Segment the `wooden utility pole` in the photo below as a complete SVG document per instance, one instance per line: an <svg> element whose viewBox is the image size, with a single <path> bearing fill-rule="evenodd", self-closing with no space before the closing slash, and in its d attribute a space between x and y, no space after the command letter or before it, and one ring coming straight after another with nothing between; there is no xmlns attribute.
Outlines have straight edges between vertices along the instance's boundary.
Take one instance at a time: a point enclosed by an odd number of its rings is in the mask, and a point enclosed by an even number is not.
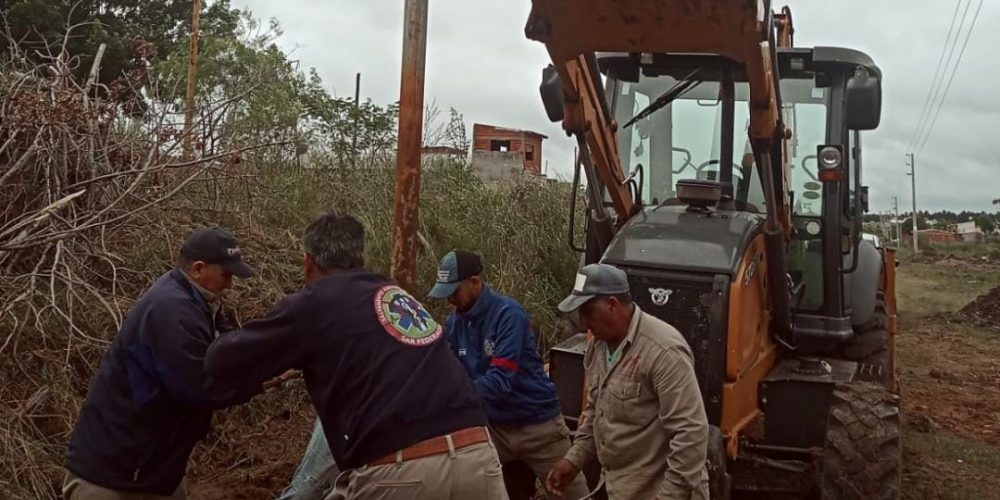
<svg viewBox="0 0 1000 500"><path fill-rule="evenodd" d="M417 243L416 237L419 209L421 153L428 8L428 0L406 0L405 7L400 99L398 123L398 138L394 206L393 243L391 270L392 277L404 288L412 292L415 283Z"/></svg>
<svg viewBox="0 0 1000 500"><path fill-rule="evenodd" d="M183 135L183 152L185 160L192 158L192 126L194 103L196 91L196 81L197 73L199 26L200 20L201 0L193 0L189 53L186 95L185 117Z"/></svg>

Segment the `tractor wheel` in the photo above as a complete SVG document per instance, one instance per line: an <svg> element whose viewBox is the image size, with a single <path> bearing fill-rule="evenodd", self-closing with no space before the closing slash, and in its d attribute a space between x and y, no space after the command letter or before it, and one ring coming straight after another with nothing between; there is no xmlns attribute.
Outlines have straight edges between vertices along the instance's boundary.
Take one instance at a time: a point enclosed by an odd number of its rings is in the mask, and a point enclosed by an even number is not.
<svg viewBox="0 0 1000 500"><path fill-rule="evenodd" d="M855 336L841 347L841 356L845 359L859 362L858 379L872 381L887 386L892 379L890 357L890 343L889 320L886 303L883 294L879 291L874 317L866 324L855 329Z"/></svg>
<svg viewBox="0 0 1000 500"><path fill-rule="evenodd" d="M900 497L901 481L901 452L899 398L877 383L856 381L851 383L839 385L834 389L829 413L822 479L822 498L827 499L896 499Z"/></svg>

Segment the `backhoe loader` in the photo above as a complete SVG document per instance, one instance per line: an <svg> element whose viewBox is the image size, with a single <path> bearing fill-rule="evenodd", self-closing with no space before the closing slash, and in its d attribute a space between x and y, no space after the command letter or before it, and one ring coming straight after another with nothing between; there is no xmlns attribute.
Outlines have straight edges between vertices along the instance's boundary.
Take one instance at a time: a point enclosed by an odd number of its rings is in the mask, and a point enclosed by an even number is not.
<svg viewBox="0 0 1000 500"><path fill-rule="evenodd" d="M901 472L899 401L893 354L896 335L895 254L862 238L862 214L868 210L868 189L862 183L862 132L876 129L881 119L881 71L869 55L845 47L795 47L791 10L774 11L766 0L534 0L524 34L545 46L552 62L542 73L541 98L548 116L579 142L574 201L583 177L586 181L586 216L571 223L568 243L581 254L581 265L600 261L620 267L628 273L633 298L641 308L678 328L690 345L711 430L708 457L713 499L771 492L814 498L898 498ZM550 375L558 388L566 420L574 427L584 404L582 356L588 341L583 331L549 350ZM578 223L585 225L585 241L574 241Z"/></svg>

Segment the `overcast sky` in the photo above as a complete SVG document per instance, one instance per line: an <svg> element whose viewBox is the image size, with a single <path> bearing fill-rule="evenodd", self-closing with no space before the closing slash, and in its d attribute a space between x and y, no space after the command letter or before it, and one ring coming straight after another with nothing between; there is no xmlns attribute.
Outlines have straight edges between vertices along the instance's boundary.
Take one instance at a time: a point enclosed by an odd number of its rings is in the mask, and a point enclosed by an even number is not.
<svg viewBox="0 0 1000 500"><path fill-rule="evenodd" d="M911 200L906 153L926 100L956 4L954 0L844 0L840 1L788 0L796 24L796 46L831 45L853 47L870 54L883 71L883 117L880 129L864 134L865 183L871 186L872 212L890 208L892 196L899 196L900 212L909 211ZM470 132L473 122L536 130L549 136L542 149L549 174L571 179L573 141L546 118L537 90L541 69L549 62L543 44L526 39L523 31L531 0L488 2L480 0L430 0L425 99L435 99L442 110L453 107L464 114ZM1000 71L1000 3L988 0L983 6L945 102L928 141L916 159L918 209L994 210L991 200L1000 196ZM332 93L340 97L353 97L355 72L363 73L361 95L383 105L398 100L402 39L403 0L230 0L235 7L249 7L257 17L277 20L285 31L278 43L305 67L315 67ZM971 23L980 0L971 0L965 22ZM952 58L957 59L965 31ZM967 0L961 0L960 20Z"/></svg>

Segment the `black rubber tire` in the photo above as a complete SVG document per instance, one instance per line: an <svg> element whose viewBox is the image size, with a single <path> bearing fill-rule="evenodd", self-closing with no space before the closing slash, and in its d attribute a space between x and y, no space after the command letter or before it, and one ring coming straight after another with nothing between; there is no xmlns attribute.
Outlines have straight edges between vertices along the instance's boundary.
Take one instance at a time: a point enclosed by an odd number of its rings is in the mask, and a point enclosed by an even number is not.
<svg viewBox="0 0 1000 500"><path fill-rule="evenodd" d="M876 382L886 386L891 381L890 344L889 320L887 308L883 293L879 291L874 317L866 324L856 328L854 337L840 347L840 357L859 362L858 379Z"/></svg>
<svg viewBox="0 0 1000 500"><path fill-rule="evenodd" d="M822 498L839 500L858 499L900 499L902 465L900 427L899 397L877 383L860 381L850 383L838 385L834 390L829 413L822 479Z"/></svg>

